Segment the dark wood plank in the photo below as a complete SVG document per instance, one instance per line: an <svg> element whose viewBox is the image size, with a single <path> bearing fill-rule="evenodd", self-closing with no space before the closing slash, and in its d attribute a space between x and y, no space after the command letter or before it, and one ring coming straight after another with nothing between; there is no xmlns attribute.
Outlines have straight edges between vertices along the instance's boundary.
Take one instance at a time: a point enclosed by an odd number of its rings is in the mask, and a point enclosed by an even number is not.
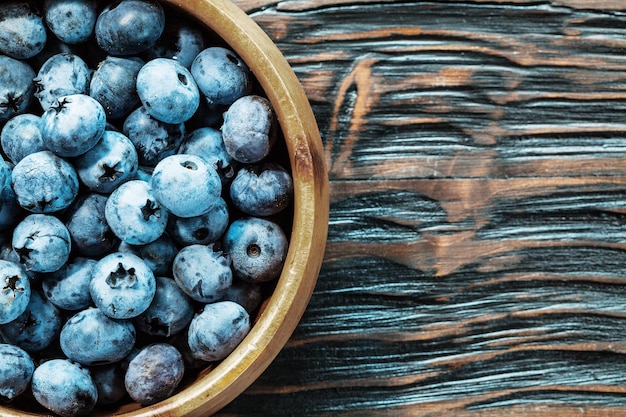
<svg viewBox="0 0 626 417"><path fill-rule="evenodd" d="M331 214L325 262L308 309L286 348L255 384L219 414L225 416L552 416L626 416L626 66L626 4L620 0L409 1L295 0L284 1L237 0L277 43L303 83L321 127L331 179Z"/></svg>

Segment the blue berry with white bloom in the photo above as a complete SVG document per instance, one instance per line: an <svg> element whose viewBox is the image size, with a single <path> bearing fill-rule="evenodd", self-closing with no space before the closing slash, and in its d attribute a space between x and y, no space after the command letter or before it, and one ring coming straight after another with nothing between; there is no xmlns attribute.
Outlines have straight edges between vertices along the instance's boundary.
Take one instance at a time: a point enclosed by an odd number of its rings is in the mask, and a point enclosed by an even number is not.
<svg viewBox="0 0 626 417"><path fill-rule="evenodd" d="M149 183L141 180L131 180L124 183L111 193L105 205L105 217L113 233L121 240L132 245L143 245L154 241L160 237L166 229L168 218L168 212L157 199Z"/></svg>
<svg viewBox="0 0 626 417"><path fill-rule="evenodd" d="M78 417L88 415L96 405L97 397L97 389L87 369L78 364L67 359L51 359L41 364L35 369L32 379L32 392L36 401L47 409L63 417Z"/></svg>
<svg viewBox="0 0 626 417"><path fill-rule="evenodd" d="M9 402L23 393L30 387L30 384L35 367L33 359L27 352L20 348L11 344L5 343L0 343L0 355L3 359L0 363L0 398L5 402Z"/></svg>
<svg viewBox="0 0 626 417"><path fill-rule="evenodd" d="M84 365L100 365L118 362L128 355L134 347L136 336L135 328L129 320L114 320L103 313L99 308L89 307L76 313L64 325L60 334L60 345L63 352L69 359Z"/></svg>
<svg viewBox="0 0 626 417"><path fill-rule="evenodd" d="M177 60L180 64L189 69L195 57L205 48L206 42L202 29L196 24L188 19L173 15L168 17L168 21L163 33L154 46L148 49L144 55L149 59L160 58L169 58Z"/></svg>
<svg viewBox="0 0 626 417"><path fill-rule="evenodd" d="M46 28L40 12L32 2L22 1L5 1L0 6L0 53L5 54L17 59L27 59L33 57L43 50L46 44L47 37Z"/></svg>
<svg viewBox="0 0 626 417"><path fill-rule="evenodd" d="M54 305L59 308L65 310L80 310L89 307L92 301L89 292L89 286L91 279L91 272L97 261L93 259L81 257L76 257L54 273L42 274L41 281L41 285L44 296Z"/></svg>
<svg viewBox="0 0 626 417"><path fill-rule="evenodd" d="M199 157L185 154L175 154L160 161L154 169L150 183L155 197L160 204L173 214L179 217L192 217L201 215L209 211L221 194L222 188L221 179L215 170Z"/></svg>
<svg viewBox="0 0 626 417"><path fill-rule="evenodd" d="M194 317L189 327L188 336L188 343L193 357L210 362L222 360L236 348L250 331L250 317L246 310L240 305L231 301L221 301L205 305L202 311Z"/></svg>
<svg viewBox="0 0 626 417"><path fill-rule="evenodd" d="M205 303L214 302L222 298L232 283L232 272L230 266L230 259L215 244L209 245L189 245L180 250L176 256L172 265L174 279L179 286L188 296L197 301Z"/></svg>
<svg viewBox="0 0 626 417"><path fill-rule="evenodd" d="M35 91L35 86L32 81L35 76L35 73L31 66L24 62L4 55L0 55L0 123L8 120L15 115L26 112L33 99Z"/></svg>
<svg viewBox="0 0 626 417"><path fill-rule="evenodd" d="M5 260L0 260L0 324L5 324L14 320L22 314L28 306L30 300L31 294L30 280L22 266L14 262Z"/></svg>
<svg viewBox="0 0 626 417"><path fill-rule="evenodd" d="M13 249L19 256L20 262L28 271L39 272L52 272L58 270L68 261L71 250L71 238L68 229L57 217L46 214L30 214L21 221L14 229L12 240Z"/></svg>
<svg viewBox="0 0 626 417"><path fill-rule="evenodd" d="M151 116L166 123L173 124L182 123L190 119L199 107L200 94L195 81L189 70L177 61L169 58L157 58L148 62L142 67L137 76L137 92L143 105Z"/></svg>
<svg viewBox="0 0 626 417"><path fill-rule="evenodd" d="M224 114L224 121L222 127L222 135L226 150L233 159L243 163L255 163L260 161L269 154L276 140L276 122L272 106L266 98L256 95L247 95L235 101Z"/></svg>
<svg viewBox="0 0 626 417"><path fill-rule="evenodd" d="M142 258L154 273L156 275L170 275L172 262L178 251L176 244L168 233L163 233L159 238L152 242L141 245L132 245L122 241L119 245L117 250L120 252L125 252L134 254Z"/></svg>
<svg viewBox="0 0 626 417"><path fill-rule="evenodd" d="M233 274L238 278L250 282L265 282L276 278L282 270L286 257L288 246L287 237L279 225L267 219L252 217L238 219L231 223L223 238L223 251L228 254L232 261Z"/></svg>
<svg viewBox="0 0 626 417"><path fill-rule="evenodd" d="M109 252L119 243L119 239L115 235L106 221L105 208L108 197L105 195L94 193L87 193L78 197L65 213L66 217L66 226L70 233L72 240L72 244L77 254L89 257L99 257Z"/></svg>
<svg viewBox="0 0 626 417"><path fill-rule="evenodd" d="M41 130L43 142L47 149L62 157L76 157L90 150L100 139L105 131L106 123L106 115L102 106L98 101L86 94L73 94L59 97L56 103L47 109L41 117Z"/></svg>
<svg viewBox="0 0 626 417"><path fill-rule="evenodd" d="M290 174L281 166L272 162L265 162L245 166L240 169L230 185L229 193L234 206L243 212L253 216L270 216L279 213L291 203L293 194L293 183Z"/></svg>
<svg viewBox="0 0 626 417"><path fill-rule="evenodd" d="M211 104L220 104L229 105L239 98L250 93L252 88L251 73L249 68L233 50L219 46L214 46L205 49L196 56L191 66L191 71L197 83L200 90Z"/></svg>
<svg viewBox="0 0 626 417"><path fill-rule="evenodd" d="M92 278L90 284L90 293L95 305L105 314L114 319L128 319L138 316L146 310L151 303L156 291L156 282L153 272L145 262L137 256L129 253L115 252L100 259L92 270Z"/></svg>
<svg viewBox="0 0 626 417"><path fill-rule="evenodd" d="M82 58L75 54L69 53L60 53L52 56L43 63L33 81L36 87L35 95L44 111L57 103L57 99L63 96L74 94L88 94L91 75L91 71L86 63Z"/></svg>
<svg viewBox="0 0 626 417"><path fill-rule="evenodd" d="M207 213L197 216L185 218L173 216L170 216L170 220L168 225L168 229L175 241L184 246L194 244L202 244L206 245L217 241L225 232L229 224L230 217L227 204L223 198L219 197L214 205Z"/></svg>
<svg viewBox="0 0 626 417"><path fill-rule="evenodd" d="M79 189L79 180L75 169L69 162L49 151L39 151L26 156L15 165L11 178L13 190L20 205L25 209L34 213L48 213L57 212L66 208L75 200Z"/></svg>
<svg viewBox="0 0 626 417"><path fill-rule="evenodd" d="M15 164L19 162L25 156L39 151L46 150L41 133L41 117L34 114L27 113L17 115L10 119L4 126L0 134L0 143L4 152L11 161Z"/></svg>
<svg viewBox="0 0 626 417"><path fill-rule="evenodd" d="M99 63L91 78L89 94L101 103L109 119L118 119L127 115L139 102L139 97L136 90L136 84L137 74L144 64L142 60L136 57L131 58L108 56Z"/></svg>
<svg viewBox="0 0 626 417"><path fill-rule="evenodd" d="M222 138L222 134L220 130L209 127L202 127L189 132L186 136L179 149L179 153L190 154L198 156L203 159L218 172L223 184L228 184L235 174L235 170L237 163L227 152Z"/></svg>
<svg viewBox="0 0 626 417"><path fill-rule="evenodd" d="M95 23L98 15L97 4L96 0L77 1L73 0L46 0L44 8L44 19L47 26L56 37L63 42L69 44L76 44L85 42L90 38L94 31Z"/></svg>

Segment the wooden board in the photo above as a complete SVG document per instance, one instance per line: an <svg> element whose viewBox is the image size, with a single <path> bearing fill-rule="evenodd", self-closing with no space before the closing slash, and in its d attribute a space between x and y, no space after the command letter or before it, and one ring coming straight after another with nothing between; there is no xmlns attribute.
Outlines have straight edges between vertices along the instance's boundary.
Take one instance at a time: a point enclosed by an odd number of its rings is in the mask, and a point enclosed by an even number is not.
<svg viewBox="0 0 626 417"><path fill-rule="evenodd" d="M288 0L283 2L236 0L278 44L304 86L320 126L331 180L331 209L328 245L319 281L305 316L285 349L256 383L219 414L225 416L626 416L626 2L621 0L481 1Z"/></svg>

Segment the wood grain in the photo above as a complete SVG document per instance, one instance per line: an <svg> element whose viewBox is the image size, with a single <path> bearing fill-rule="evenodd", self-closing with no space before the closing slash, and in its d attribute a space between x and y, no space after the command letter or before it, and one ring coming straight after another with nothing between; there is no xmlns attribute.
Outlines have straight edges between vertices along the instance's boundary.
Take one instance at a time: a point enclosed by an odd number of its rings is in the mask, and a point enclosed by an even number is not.
<svg viewBox="0 0 626 417"><path fill-rule="evenodd" d="M249 390L219 413L224 416L626 416L626 4L619 0L408 1L300 0L276 1L236 0L272 38L289 61L305 89L320 125L331 182L331 211L325 260L313 298L296 332L273 364Z"/></svg>

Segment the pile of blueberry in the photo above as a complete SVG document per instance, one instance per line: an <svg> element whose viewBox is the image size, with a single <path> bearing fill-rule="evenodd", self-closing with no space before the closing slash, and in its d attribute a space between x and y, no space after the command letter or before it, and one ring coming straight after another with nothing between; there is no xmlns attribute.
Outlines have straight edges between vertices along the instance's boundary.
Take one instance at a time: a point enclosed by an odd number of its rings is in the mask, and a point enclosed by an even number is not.
<svg viewBox="0 0 626 417"><path fill-rule="evenodd" d="M197 23L154 0L83 1L67 0L12 0L0 2L0 358L0 399L5 402L34 402L60 416L87 416L96 406L107 407L131 400L143 405L155 404L175 393L186 375L222 360L242 341L264 296L282 270L287 250L293 184L289 168L277 149L280 135L273 110L244 61Z"/></svg>

